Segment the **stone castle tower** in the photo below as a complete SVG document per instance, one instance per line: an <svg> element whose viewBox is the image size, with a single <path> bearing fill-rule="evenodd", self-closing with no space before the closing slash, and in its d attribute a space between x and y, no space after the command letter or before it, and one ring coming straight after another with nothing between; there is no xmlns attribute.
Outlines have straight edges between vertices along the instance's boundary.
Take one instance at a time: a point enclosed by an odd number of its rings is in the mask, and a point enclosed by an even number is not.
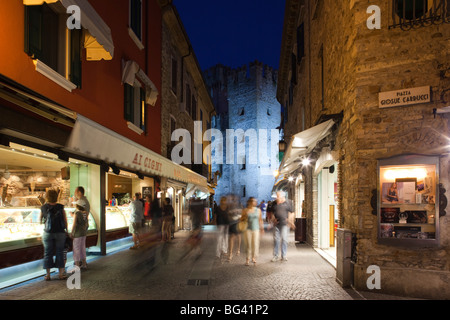
<svg viewBox="0 0 450 320"><path fill-rule="evenodd" d="M212 123L212 127L221 131L223 136L223 164L212 163L212 172L220 172L215 197L217 203L223 195L234 194L239 196L244 206L249 197L256 197L258 202L271 200L273 184L275 179L273 173L279 167L278 150L279 133L272 131L279 128L281 121L281 107L276 98L278 72L270 67L256 61L236 69L219 64L205 71L204 76L216 109L217 115ZM237 136L232 139L227 139L227 129L232 129ZM267 161L262 160L261 154L264 144L267 148ZM245 143L245 150L238 151L238 142ZM230 142L234 146L233 159L226 157L231 154ZM242 136L237 135L239 131L246 134Z"/></svg>

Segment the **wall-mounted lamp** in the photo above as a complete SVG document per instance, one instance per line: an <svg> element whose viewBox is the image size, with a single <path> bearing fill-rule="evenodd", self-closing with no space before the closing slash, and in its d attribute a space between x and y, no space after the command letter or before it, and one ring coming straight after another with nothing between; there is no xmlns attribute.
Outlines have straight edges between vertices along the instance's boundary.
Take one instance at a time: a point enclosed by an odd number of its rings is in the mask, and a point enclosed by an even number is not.
<svg viewBox="0 0 450 320"><path fill-rule="evenodd" d="M433 110L434 118L436 118L436 114L441 114L450 113L450 106L446 106L448 107L438 108L434 108Z"/></svg>
<svg viewBox="0 0 450 320"><path fill-rule="evenodd" d="M119 175L120 173L120 169L115 166L116 165L112 165L110 166L114 174Z"/></svg>

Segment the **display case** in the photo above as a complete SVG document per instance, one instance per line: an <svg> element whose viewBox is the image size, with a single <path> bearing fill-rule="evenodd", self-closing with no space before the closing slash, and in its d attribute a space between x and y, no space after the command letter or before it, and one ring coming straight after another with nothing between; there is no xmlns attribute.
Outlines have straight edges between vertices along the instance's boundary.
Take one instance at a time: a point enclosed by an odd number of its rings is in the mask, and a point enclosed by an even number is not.
<svg viewBox="0 0 450 320"><path fill-rule="evenodd" d="M73 222L74 218L73 213L74 213L76 209L74 208L65 208L67 218L68 228L68 230L69 234L72 230ZM88 222L89 224L87 232L87 235L94 234L92 233L97 233L97 226L95 221L91 213L90 212Z"/></svg>
<svg viewBox="0 0 450 320"><path fill-rule="evenodd" d="M40 207L12 207L10 208L0 208L0 252L36 245L40 245L44 227L39 220L41 212ZM89 214L89 222L88 235L97 233L97 226L92 214ZM68 230L70 233L73 223L73 218L72 214L75 210L75 208L65 208L68 224Z"/></svg>
<svg viewBox="0 0 450 320"><path fill-rule="evenodd" d="M130 213L129 208L128 206L107 206L106 209L106 231L109 231L122 228L128 228L129 224Z"/></svg>
<svg viewBox="0 0 450 320"><path fill-rule="evenodd" d="M378 228L378 242L382 244L412 247L438 246L439 236L439 217L437 205L439 194L437 187L439 183L439 158L431 156L409 155L379 160L378 171L378 204L377 208Z"/></svg>

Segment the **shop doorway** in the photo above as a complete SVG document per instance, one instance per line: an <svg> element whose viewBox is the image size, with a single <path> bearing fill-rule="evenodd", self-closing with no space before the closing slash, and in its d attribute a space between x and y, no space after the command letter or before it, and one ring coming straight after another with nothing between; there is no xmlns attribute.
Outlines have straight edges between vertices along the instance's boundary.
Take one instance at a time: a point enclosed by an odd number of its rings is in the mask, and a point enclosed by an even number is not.
<svg viewBox="0 0 450 320"><path fill-rule="evenodd" d="M338 212L337 201L338 197L337 162L333 162L328 166L323 168L318 175L318 199L319 203L318 208L318 246L320 249L329 250L335 257L336 237L336 229L338 218Z"/></svg>
<svg viewBox="0 0 450 320"><path fill-rule="evenodd" d="M141 178L137 176L137 174L121 170L118 175L111 170L106 175L106 214L105 218L106 232L106 242L126 237L129 235L129 229L131 212L129 209L129 205L133 199L135 193L141 193L142 201L145 202L145 195L151 194L154 189L154 179L147 177ZM152 199L156 196L153 194Z"/></svg>

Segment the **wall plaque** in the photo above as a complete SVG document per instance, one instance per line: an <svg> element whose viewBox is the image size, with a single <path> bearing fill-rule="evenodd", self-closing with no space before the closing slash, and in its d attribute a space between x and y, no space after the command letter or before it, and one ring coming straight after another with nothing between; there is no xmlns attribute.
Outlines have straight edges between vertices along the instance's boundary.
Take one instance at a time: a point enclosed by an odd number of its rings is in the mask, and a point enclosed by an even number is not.
<svg viewBox="0 0 450 320"><path fill-rule="evenodd" d="M416 104L427 103L431 101L431 86L425 86L423 87L419 87L386 92L379 92L379 107L384 108L402 106Z"/></svg>

